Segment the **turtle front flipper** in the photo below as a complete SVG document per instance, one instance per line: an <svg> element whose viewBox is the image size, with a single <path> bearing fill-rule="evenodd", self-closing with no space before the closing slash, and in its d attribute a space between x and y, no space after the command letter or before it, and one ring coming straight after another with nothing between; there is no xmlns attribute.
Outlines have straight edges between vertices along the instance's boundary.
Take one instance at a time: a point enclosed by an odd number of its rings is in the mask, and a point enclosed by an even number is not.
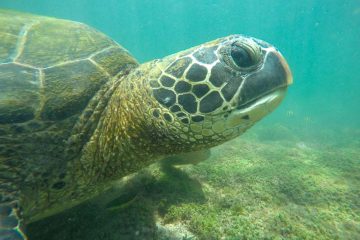
<svg viewBox="0 0 360 240"><path fill-rule="evenodd" d="M23 231L22 221L20 217L20 210L17 202L11 202L7 203L0 203L0 240L26 240L27 238Z"/></svg>

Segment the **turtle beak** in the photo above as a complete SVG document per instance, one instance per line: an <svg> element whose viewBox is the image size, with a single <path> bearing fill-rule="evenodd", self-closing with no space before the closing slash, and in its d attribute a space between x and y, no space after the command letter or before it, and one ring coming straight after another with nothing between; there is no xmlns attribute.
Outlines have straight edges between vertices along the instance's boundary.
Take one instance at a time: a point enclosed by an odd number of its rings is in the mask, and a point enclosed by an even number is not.
<svg viewBox="0 0 360 240"><path fill-rule="evenodd" d="M292 73L288 64L284 57L283 57L279 51L274 51L274 54L278 57L279 61L283 68L285 73L285 82L288 84L286 85L291 85L293 82L293 78Z"/></svg>
<svg viewBox="0 0 360 240"><path fill-rule="evenodd" d="M285 90L293 81L292 75L288 64L285 59L280 52L273 47L263 49L266 51L263 62L263 66L257 71L247 76L240 92L238 100L238 109L241 109L244 105L248 105L264 96L269 94L280 89Z"/></svg>
<svg viewBox="0 0 360 240"><path fill-rule="evenodd" d="M264 59L263 66L257 71L251 74L246 78L239 95L238 100L238 105L235 110L228 118L226 123L229 128L242 125L245 118L249 124L249 122L254 123L273 111L281 102L285 98L287 87L292 84L293 81L290 69L284 57L273 46L265 49L266 53Z"/></svg>
<svg viewBox="0 0 360 240"><path fill-rule="evenodd" d="M232 128L230 127L242 126L245 122L248 124L253 124L274 110L279 105L286 95L287 87L293 83L293 79L291 71L287 62L280 52L276 48L261 40L253 39L261 48L263 55L263 60L259 68L255 71L246 76L243 83L238 96L236 110L231 113L226 122L227 127ZM250 125L243 125L247 128Z"/></svg>
<svg viewBox="0 0 360 240"><path fill-rule="evenodd" d="M287 86L292 84L293 82L293 77L289 66L287 62L283 56L275 47L268 43L260 39L254 38L251 39L258 44L267 54L268 60L271 60L271 57L279 62L280 68L278 68L278 72L282 67L284 74L284 82L286 85ZM273 70L277 69L275 68L271 69ZM275 66L273 63L273 67Z"/></svg>

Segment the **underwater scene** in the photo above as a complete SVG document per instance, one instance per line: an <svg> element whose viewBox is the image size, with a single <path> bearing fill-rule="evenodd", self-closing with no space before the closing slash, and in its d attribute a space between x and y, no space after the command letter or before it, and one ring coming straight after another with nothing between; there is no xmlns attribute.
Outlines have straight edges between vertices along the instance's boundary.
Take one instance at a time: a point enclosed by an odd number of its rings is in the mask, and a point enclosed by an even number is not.
<svg viewBox="0 0 360 240"><path fill-rule="evenodd" d="M303 239L325 240L360 239L360 0L270 0L266 1L256 0L89 0L0 0L0 240L258 240Z"/></svg>

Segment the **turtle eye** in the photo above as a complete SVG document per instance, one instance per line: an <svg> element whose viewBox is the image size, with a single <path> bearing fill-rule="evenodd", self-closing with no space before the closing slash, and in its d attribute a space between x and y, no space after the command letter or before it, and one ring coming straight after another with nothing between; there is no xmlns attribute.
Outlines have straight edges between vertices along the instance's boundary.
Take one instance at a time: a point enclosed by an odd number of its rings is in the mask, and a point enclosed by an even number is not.
<svg viewBox="0 0 360 240"><path fill-rule="evenodd" d="M258 67L261 61L261 51L259 47L255 44L247 41L241 42L234 42L229 46L224 48L222 52L224 61L232 68L239 71L248 71Z"/></svg>
<svg viewBox="0 0 360 240"><path fill-rule="evenodd" d="M255 64L256 64L255 60L248 51L244 48L240 46L235 45L233 46L232 46L230 54L234 63L240 68L247 68Z"/></svg>

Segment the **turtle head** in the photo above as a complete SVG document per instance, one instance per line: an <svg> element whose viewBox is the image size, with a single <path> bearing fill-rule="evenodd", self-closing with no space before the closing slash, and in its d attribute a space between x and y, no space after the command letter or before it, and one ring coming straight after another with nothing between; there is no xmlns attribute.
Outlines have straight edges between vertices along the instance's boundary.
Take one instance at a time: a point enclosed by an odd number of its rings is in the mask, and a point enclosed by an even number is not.
<svg viewBox="0 0 360 240"><path fill-rule="evenodd" d="M156 78L150 81L150 87L159 107L152 109L153 115L171 126L172 134L183 140L198 149L217 145L239 135L277 107L285 95L287 87L292 83L292 76L287 62L277 49L266 42L250 37L239 35L232 35L227 37L218 39L167 57L157 61L159 72Z"/></svg>

